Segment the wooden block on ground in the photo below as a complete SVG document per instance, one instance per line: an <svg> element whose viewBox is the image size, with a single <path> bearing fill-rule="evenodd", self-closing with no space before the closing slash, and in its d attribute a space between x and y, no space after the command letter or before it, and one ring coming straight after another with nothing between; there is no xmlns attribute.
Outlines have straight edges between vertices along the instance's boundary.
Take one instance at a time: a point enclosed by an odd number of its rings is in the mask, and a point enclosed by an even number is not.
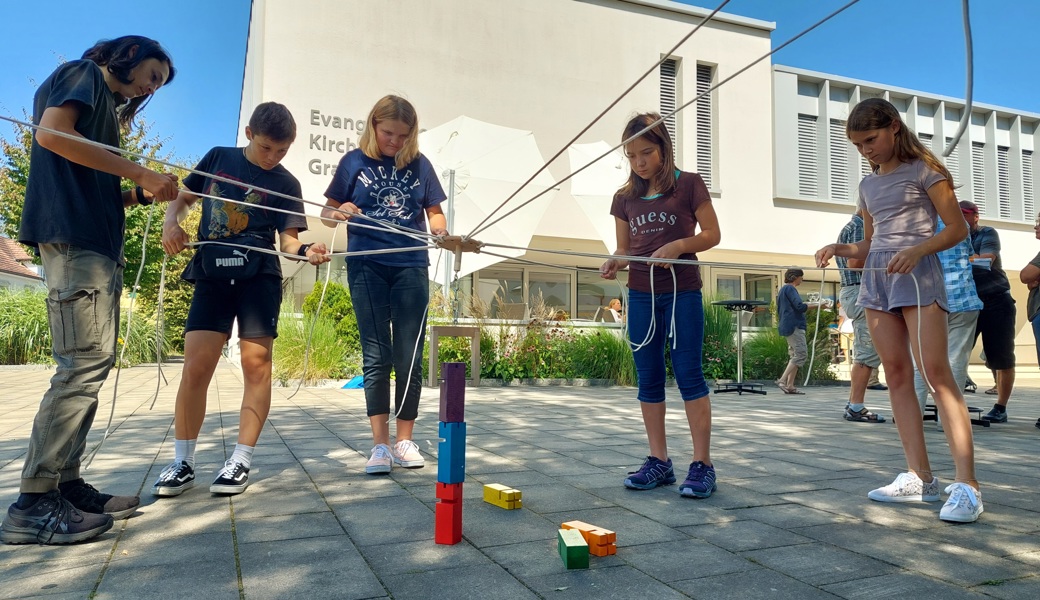
<svg viewBox="0 0 1040 600"><path fill-rule="evenodd" d="M453 545L461 541L462 533L462 501L453 502L442 500L435 505L435 544Z"/></svg>
<svg viewBox="0 0 1040 600"><path fill-rule="evenodd" d="M453 502L462 502L463 483L446 483L436 482L436 498Z"/></svg>
<svg viewBox="0 0 1040 600"><path fill-rule="evenodd" d="M588 544L590 553L597 556L606 556L616 554L616 533L581 521L570 521L562 524L560 528L578 531Z"/></svg>
<svg viewBox="0 0 1040 600"><path fill-rule="evenodd" d="M508 510L522 508L522 492L501 484L488 484L484 486L484 501Z"/></svg>
<svg viewBox="0 0 1040 600"><path fill-rule="evenodd" d="M573 529L558 529L558 550L564 564L567 569L581 569L589 567L589 556L588 545L578 531Z"/></svg>

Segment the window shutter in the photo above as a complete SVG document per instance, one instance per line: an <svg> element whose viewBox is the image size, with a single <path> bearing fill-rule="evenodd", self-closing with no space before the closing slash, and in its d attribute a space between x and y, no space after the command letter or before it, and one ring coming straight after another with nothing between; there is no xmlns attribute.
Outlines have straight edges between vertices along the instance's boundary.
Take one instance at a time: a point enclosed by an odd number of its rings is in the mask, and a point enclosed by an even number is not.
<svg viewBox="0 0 1040 600"><path fill-rule="evenodd" d="M677 106L677 94L676 81L678 64L675 59L666 59L660 66L660 111L663 116L675 111ZM676 147L676 117L673 115L665 119L665 123L667 127L673 146L673 155Z"/></svg>
<svg viewBox="0 0 1040 600"><path fill-rule="evenodd" d="M706 65L697 65L697 95L704 94L697 102L696 112L697 126L697 171L700 175L709 189L713 189L713 147L712 100L711 93L705 93L711 87L713 75L713 68Z"/></svg>
<svg viewBox="0 0 1040 600"><path fill-rule="evenodd" d="M848 164L850 143L846 137L845 131L846 121L842 120L830 119L830 165L831 175L830 179L831 193L831 200L849 202L849 179Z"/></svg>
<svg viewBox="0 0 1040 600"><path fill-rule="evenodd" d="M972 142L971 151L973 194L972 199L977 206L981 215L988 216L986 208L986 186L984 154L985 150L985 144L980 142Z"/></svg>
<svg viewBox="0 0 1040 600"><path fill-rule="evenodd" d="M818 196L819 190L818 185L817 132L816 127L817 117L809 115L798 114L798 187L800 195L814 198Z"/></svg>
<svg viewBox="0 0 1040 600"><path fill-rule="evenodd" d="M1022 160L1023 200L1024 220L1031 222L1037 217L1034 199L1033 176L1033 162L1031 150L1022 150Z"/></svg>
<svg viewBox="0 0 1040 600"><path fill-rule="evenodd" d="M957 185L961 183L959 154L960 144L958 144L948 157L944 157L945 163L954 180L953 184ZM947 146L953 141L953 138L947 137L945 142Z"/></svg>
<svg viewBox="0 0 1040 600"><path fill-rule="evenodd" d="M998 187L998 212L1000 218L1010 219L1012 215L1011 205L1009 173L1008 155L1010 148L1003 146L997 146Z"/></svg>

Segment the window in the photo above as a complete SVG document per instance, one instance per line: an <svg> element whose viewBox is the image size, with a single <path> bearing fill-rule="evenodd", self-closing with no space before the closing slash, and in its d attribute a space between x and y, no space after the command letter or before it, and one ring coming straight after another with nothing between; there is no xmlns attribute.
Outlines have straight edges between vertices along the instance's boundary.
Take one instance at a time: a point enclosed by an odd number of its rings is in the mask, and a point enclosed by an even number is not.
<svg viewBox="0 0 1040 600"><path fill-rule="evenodd" d="M1022 179L1024 220L1028 222L1033 220L1037 216L1034 198L1033 175L1033 162L1031 150L1022 150Z"/></svg>
<svg viewBox="0 0 1040 600"><path fill-rule="evenodd" d="M598 273L578 270L577 275L577 300L574 318L581 320L603 321L610 322L606 317L606 309L611 299L618 298L624 305L625 297L625 292L624 288L627 282L628 271L619 272L615 281L604 280Z"/></svg>
<svg viewBox="0 0 1040 600"><path fill-rule="evenodd" d="M973 191L972 198L974 202L978 207L980 215L988 216L986 208L986 188L985 165L984 155L985 149L985 144L980 142L972 142L971 151L972 173Z"/></svg>
<svg viewBox="0 0 1040 600"><path fill-rule="evenodd" d="M678 61L674 59L666 59L660 66L660 113L664 116L674 112L678 105L678 92L677 83ZM665 119L665 123L669 132L673 146L673 150L677 153L678 146L676 136L676 115L673 114Z"/></svg>
<svg viewBox="0 0 1040 600"><path fill-rule="evenodd" d="M918 137L921 142L927 149L932 150L932 143L933 137L931 134L923 133L918 133Z"/></svg>
<svg viewBox="0 0 1040 600"><path fill-rule="evenodd" d="M477 312L485 312L489 318L500 319L526 319L527 309L523 292L523 272L519 269L496 269L492 268L480 270L476 293L481 308Z"/></svg>
<svg viewBox="0 0 1040 600"><path fill-rule="evenodd" d="M570 318L571 304L571 274L567 272L529 272L529 294L528 305L531 309L531 317L543 316L557 320L565 320Z"/></svg>
<svg viewBox="0 0 1040 600"><path fill-rule="evenodd" d="M1000 218L1009 219L1012 217L1010 189L1009 172L1008 155L1010 148L1003 146L997 146L997 153L998 214Z"/></svg>
<svg viewBox="0 0 1040 600"><path fill-rule="evenodd" d="M850 144L845 133L846 120L830 119L830 164L831 176L830 180L831 194L831 199L835 201L849 202L849 176L848 169Z"/></svg>
<svg viewBox="0 0 1040 600"><path fill-rule="evenodd" d="M817 117L809 115L798 114L798 187L800 195L814 198L818 196L819 190L818 185L817 160L817 132L816 127Z"/></svg>
<svg viewBox="0 0 1040 600"><path fill-rule="evenodd" d="M734 274L730 273L720 273L715 275L715 295L721 300L742 299L763 301L768 304L756 308L749 323L744 327L773 327L773 320L770 305L775 301L775 297L778 287L778 278L775 274L753 273Z"/></svg>
<svg viewBox="0 0 1040 600"><path fill-rule="evenodd" d="M713 68L706 65L697 65L697 95L704 94L697 102L696 112L697 134L697 171L701 176L709 189L713 189L713 124L712 101L711 93L707 92L712 84Z"/></svg>

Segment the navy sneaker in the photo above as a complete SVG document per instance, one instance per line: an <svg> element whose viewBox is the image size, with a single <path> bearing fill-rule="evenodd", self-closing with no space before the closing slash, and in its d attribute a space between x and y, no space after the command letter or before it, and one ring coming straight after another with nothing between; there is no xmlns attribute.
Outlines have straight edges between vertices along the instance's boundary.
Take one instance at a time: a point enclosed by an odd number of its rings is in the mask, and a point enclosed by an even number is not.
<svg viewBox="0 0 1040 600"><path fill-rule="evenodd" d="M1006 423L1008 419L1007 410L1003 407L997 407L1000 405L995 405L991 410L982 416L983 420L993 423Z"/></svg>
<svg viewBox="0 0 1040 600"><path fill-rule="evenodd" d="M238 494L244 492L249 485L248 478L249 469L237 461L228 459L225 464L210 487L210 492L216 494Z"/></svg>
<svg viewBox="0 0 1040 600"><path fill-rule="evenodd" d="M69 544L89 540L109 530L113 525L112 515L83 512L76 508L56 490L44 494L33 504L20 510L15 503L10 506L0 528L0 540L8 544L21 544L34 543L46 545Z"/></svg>
<svg viewBox="0 0 1040 600"><path fill-rule="evenodd" d="M153 486L152 492L154 496L161 497L170 497L177 496L194 486L195 478L195 474L193 468L185 461L172 463L163 469Z"/></svg>
<svg viewBox="0 0 1040 600"><path fill-rule="evenodd" d="M104 514L110 515L114 519L123 519L133 514L140 504L140 498L136 496L115 496L100 492L81 478L75 480L59 483L59 490L62 496L77 509L85 513Z"/></svg>
<svg viewBox="0 0 1040 600"><path fill-rule="evenodd" d="M675 483L676 479L674 473L671 460L664 461L652 456L648 456L638 471L630 472L624 483L625 487L632 489L647 490L663 485Z"/></svg>
<svg viewBox="0 0 1040 600"><path fill-rule="evenodd" d="M716 489L716 473L714 467L706 464L700 461L694 461L690 466L687 478L679 487L679 492L683 497L702 498L707 498L711 496Z"/></svg>

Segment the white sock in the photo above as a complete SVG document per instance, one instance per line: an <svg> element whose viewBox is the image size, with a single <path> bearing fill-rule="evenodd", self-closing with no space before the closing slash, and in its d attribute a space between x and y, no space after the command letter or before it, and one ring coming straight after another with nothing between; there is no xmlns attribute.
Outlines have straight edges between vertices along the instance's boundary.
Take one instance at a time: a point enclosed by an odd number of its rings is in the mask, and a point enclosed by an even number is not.
<svg viewBox="0 0 1040 600"><path fill-rule="evenodd" d="M251 458L255 447L248 446L241 444L237 444L233 453L230 459L242 464L247 469L249 469L251 464Z"/></svg>
<svg viewBox="0 0 1040 600"><path fill-rule="evenodd" d="M177 463L186 462L193 469L195 465L195 460L194 456L197 443L197 439L187 440L175 439L175 462Z"/></svg>

